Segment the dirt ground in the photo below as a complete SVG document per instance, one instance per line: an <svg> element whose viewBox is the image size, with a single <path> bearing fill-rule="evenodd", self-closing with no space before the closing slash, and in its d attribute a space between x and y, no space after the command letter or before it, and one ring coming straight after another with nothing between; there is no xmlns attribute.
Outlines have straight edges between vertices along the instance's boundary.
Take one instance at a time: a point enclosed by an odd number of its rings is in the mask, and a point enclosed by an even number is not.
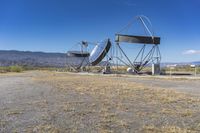
<svg viewBox="0 0 200 133"><path fill-rule="evenodd" d="M175 133L200 132L200 86L200 80L184 79L169 79L137 77L106 76L92 75L84 75L65 73L42 71L27 71L29 72L17 73L0 74L0 132L4 133L13 132L19 132L48 133L69 132L86 133L90 132L95 133L102 133L113 132L117 133L136 132L167 132Z"/></svg>

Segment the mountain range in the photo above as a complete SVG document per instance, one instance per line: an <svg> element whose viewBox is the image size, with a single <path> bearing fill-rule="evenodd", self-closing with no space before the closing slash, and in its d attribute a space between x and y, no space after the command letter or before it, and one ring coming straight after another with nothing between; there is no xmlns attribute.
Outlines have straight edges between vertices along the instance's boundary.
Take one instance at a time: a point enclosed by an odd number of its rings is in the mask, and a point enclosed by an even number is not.
<svg viewBox="0 0 200 133"><path fill-rule="evenodd" d="M17 65L26 66L49 67L65 67L67 63L68 65L70 60L69 61L67 54L63 53L53 53L37 52L25 51L7 50L0 50L0 66L8 66ZM200 65L200 61L196 61L194 62L165 62L161 63L162 68L163 67L171 65L176 65L181 66L194 64L192 65ZM73 58L73 62L79 62L81 61L75 60Z"/></svg>
<svg viewBox="0 0 200 133"><path fill-rule="evenodd" d="M62 53L53 53L35 52L25 51L5 50L0 50L0 66L8 66L15 65L30 66L47 67L64 67L66 63L66 54Z"/></svg>

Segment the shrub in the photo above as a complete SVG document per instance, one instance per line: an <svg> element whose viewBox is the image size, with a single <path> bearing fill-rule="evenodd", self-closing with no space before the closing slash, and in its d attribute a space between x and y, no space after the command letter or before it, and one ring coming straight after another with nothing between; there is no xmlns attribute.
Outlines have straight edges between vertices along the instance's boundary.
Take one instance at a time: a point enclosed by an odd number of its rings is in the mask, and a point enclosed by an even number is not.
<svg viewBox="0 0 200 133"><path fill-rule="evenodd" d="M9 69L10 67L10 72L22 72L23 70L24 69L20 66L10 66Z"/></svg>
<svg viewBox="0 0 200 133"><path fill-rule="evenodd" d="M0 73L5 73L10 71L9 67L0 67Z"/></svg>

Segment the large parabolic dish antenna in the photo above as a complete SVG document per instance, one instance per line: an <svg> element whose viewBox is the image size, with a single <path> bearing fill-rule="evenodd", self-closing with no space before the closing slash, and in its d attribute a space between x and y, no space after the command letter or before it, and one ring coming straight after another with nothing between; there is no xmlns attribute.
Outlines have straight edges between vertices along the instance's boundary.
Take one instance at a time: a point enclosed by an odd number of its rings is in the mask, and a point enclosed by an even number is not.
<svg viewBox="0 0 200 133"><path fill-rule="evenodd" d="M101 62L106 55L109 51L111 47L111 43L109 39L108 39L104 41L103 42L96 45L92 51L89 57L89 60L90 64L94 66Z"/></svg>

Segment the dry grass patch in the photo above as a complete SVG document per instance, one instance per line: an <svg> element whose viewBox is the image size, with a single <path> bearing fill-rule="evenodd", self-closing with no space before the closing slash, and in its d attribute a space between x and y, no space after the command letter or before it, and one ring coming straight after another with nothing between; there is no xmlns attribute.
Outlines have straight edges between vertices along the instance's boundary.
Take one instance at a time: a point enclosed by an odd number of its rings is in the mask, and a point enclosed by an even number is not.
<svg viewBox="0 0 200 133"><path fill-rule="evenodd" d="M6 109L5 114L10 116L13 115L18 115L23 114L23 110L15 109L11 109L13 110L7 110Z"/></svg>
<svg viewBox="0 0 200 133"><path fill-rule="evenodd" d="M71 94L75 96L60 105L61 109L67 114L72 113L72 118L79 120L79 125L81 122L84 126L85 122L84 119L92 119L94 124L89 124L93 127L90 129L99 129L96 131L105 132L130 132L134 131L155 132L190 132L190 128L193 131L199 131L198 122L196 120L198 116L200 107L200 103L199 99L193 97L187 94L182 93L171 90L164 89L160 88L153 88L129 81L124 79L120 77L96 76L81 75L61 73L54 73L46 72L47 76L35 79L38 82L52 86L57 91L61 92L63 95L70 96ZM73 127L79 128L78 124L74 124ZM145 126L151 124L154 126ZM168 124L171 123L171 126Z"/></svg>
<svg viewBox="0 0 200 133"><path fill-rule="evenodd" d="M0 129L1 129L5 128L5 127L8 123L8 121L2 120L0 120ZM0 131L1 131L2 130L0 130Z"/></svg>
<svg viewBox="0 0 200 133"><path fill-rule="evenodd" d="M40 125L35 127L34 126L33 133L59 133L59 129L52 125Z"/></svg>
<svg viewBox="0 0 200 133"><path fill-rule="evenodd" d="M160 128L157 128L157 127L153 125L148 125L150 126L144 126L142 132L147 133L193 133L195 132L188 129L181 128L176 126L164 126Z"/></svg>

